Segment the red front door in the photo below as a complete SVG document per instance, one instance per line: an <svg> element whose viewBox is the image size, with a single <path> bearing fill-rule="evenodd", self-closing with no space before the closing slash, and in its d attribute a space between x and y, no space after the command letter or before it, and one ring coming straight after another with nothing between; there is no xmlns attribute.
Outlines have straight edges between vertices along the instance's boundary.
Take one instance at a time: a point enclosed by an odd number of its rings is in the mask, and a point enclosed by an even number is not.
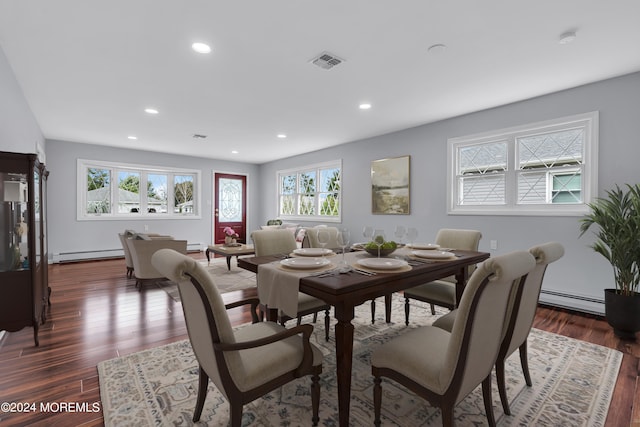
<svg viewBox="0 0 640 427"><path fill-rule="evenodd" d="M215 173L214 178L214 192L215 196L214 213L213 240L215 244L224 243L225 235L223 230L227 227L231 228L239 235L238 242L246 243L246 176L242 175Z"/></svg>

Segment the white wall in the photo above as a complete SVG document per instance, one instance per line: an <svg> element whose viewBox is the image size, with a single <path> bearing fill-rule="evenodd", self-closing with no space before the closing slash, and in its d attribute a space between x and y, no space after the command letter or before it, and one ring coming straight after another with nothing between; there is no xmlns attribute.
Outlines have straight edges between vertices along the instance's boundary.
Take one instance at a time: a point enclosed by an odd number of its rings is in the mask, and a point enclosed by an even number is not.
<svg viewBox="0 0 640 427"><path fill-rule="evenodd" d="M0 47L0 151L4 151L20 153L33 153L44 154L44 138L29 106L2 49Z"/></svg>
<svg viewBox="0 0 640 427"><path fill-rule="evenodd" d="M144 231L144 226L148 225L148 231L172 235L177 238L187 240L190 245L198 243L206 245L211 243L213 223L212 209L213 193L213 172L237 173L247 175L248 209L248 231L256 228L259 205L256 198L259 191L258 169L256 165L158 153L54 140L47 140L47 167L50 171L48 189L49 257L55 259L61 254L73 254L65 257L73 257L75 253L86 251L101 251L120 250L121 245L116 234L128 229ZM201 219L183 219L175 220L146 218L142 219L120 220L80 221L76 219L77 204L76 167L78 158L96 160L158 166L165 166L200 170L202 182L201 195L203 202Z"/></svg>
<svg viewBox="0 0 640 427"><path fill-rule="evenodd" d="M545 292L554 291L599 300L603 299L602 288L613 287L613 273L607 261L587 247L592 241L591 235L579 238L578 217L460 216L446 215L446 144L448 138L472 134L597 110L600 114L599 195L616 184L640 182L640 73L636 73L488 110L282 160L263 165L261 171L263 220L277 216L275 176L277 170L339 158L343 159L343 225L351 229L355 239L359 239L363 224L381 227L391 234L396 225L417 226L420 233L420 240L431 241L440 227L471 228L483 231L480 249L498 254L553 240L561 242L565 247L567 255L547 270L544 286ZM370 166L374 159L411 155L411 215L371 215ZM589 311L604 312L602 304L572 298L568 299L543 293L542 300ZM498 250L490 251L489 240L498 240Z"/></svg>

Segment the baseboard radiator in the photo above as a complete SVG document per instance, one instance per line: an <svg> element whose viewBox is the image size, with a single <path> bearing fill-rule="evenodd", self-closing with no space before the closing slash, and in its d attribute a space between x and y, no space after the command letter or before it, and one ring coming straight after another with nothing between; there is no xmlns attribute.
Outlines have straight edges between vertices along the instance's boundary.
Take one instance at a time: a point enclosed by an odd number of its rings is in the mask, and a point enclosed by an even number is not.
<svg viewBox="0 0 640 427"><path fill-rule="evenodd" d="M121 247L117 249L107 249L91 251L80 251L68 252L54 253L50 255L49 263L60 263L84 261L117 258L124 258L124 253ZM187 252L199 252L203 251L206 245L202 243L187 243Z"/></svg>
<svg viewBox="0 0 640 427"><path fill-rule="evenodd" d="M569 294L565 292L554 290L548 290L542 289L541 292L539 301L543 304L596 315L603 316L605 312L604 307L604 300L584 295Z"/></svg>

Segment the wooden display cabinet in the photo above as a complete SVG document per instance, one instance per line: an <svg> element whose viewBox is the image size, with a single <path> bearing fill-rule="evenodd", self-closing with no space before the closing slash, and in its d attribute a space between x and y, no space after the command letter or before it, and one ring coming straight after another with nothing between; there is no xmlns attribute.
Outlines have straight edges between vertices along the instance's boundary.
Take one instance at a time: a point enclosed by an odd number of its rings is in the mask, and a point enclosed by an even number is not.
<svg viewBox="0 0 640 427"><path fill-rule="evenodd" d="M25 154L0 152L0 329L12 332L31 325L34 329L35 346L39 346L38 327L46 321L46 310L49 303L50 289L48 285L48 254L46 238L46 182L48 173L35 154Z"/></svg>

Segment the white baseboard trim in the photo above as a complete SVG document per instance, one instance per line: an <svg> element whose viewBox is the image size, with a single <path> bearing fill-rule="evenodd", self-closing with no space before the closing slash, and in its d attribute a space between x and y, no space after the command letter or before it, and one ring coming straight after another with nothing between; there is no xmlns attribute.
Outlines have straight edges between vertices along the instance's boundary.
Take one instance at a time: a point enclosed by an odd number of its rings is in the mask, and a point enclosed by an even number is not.
<svg viewBox="0 0 640 427"><path fill-rule="evenodd" d="M121 247L117 249L107 249L87 251L79 251L56 253L51 254L49 263L59 263L83 261L116 258L124 258L124 253ZM187 252L202 252L207 246L202 243L187 243Z"/></svg>
<svg viewBox="0 0 640 427"><path fill-rule="evenodd" d="M541 303L553 306L596 315L604 316L605 312L604 305L604 300L596 298L590 296L569 294L565 292L554 290L542 289L539 300Z"/></svg>

